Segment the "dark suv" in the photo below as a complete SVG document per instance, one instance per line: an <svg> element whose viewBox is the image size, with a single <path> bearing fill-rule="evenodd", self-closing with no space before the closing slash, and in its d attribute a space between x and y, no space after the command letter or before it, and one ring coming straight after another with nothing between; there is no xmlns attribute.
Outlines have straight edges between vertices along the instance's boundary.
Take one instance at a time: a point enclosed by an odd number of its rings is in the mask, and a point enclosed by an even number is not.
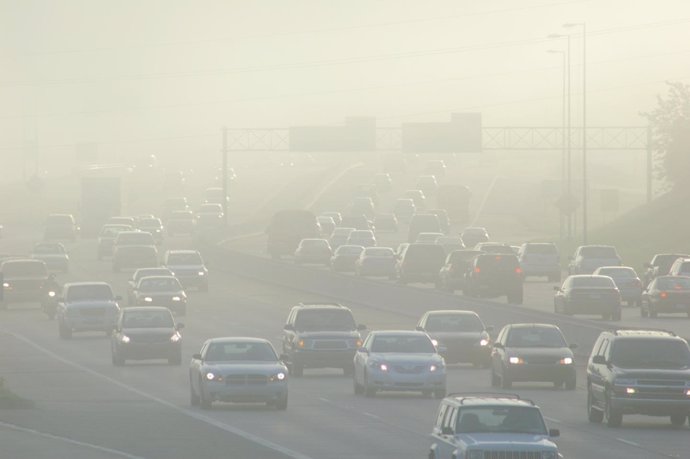
<svg viewBox="0 0 690 459"><path fill-rule="evenodd" d="M654 416L669 416L672 424L678 426L683 425L690 414L690 348L685 340L668 331L654 330L616 330L602 332L595 343L587 367L587 409L590 422L600 423L605 417L610 427L621 426L623 414L640 414Z"/></svg>
<svg viewBox="0 0 690 459"><path fill-rule="evenodd" d="M502 254L482 254L475 257L465 276L465 284L462 292L467 296L478 297L496 297L506 295L508 303L517 304L523 304L523 276L519 261L516 255Z"/></svg>
<svg viewBox="0 0 690 459"><path fill-rule="evenodd" d="M301 303L292 308L289 314L283 330L283 352L287 355L291 372L295 376L302 376L303 368L342 368L345 375L351 375L355 352L362 344L361 331L367 328L363 325L357 325L350 309L338 304L309 304Z"/></svg>

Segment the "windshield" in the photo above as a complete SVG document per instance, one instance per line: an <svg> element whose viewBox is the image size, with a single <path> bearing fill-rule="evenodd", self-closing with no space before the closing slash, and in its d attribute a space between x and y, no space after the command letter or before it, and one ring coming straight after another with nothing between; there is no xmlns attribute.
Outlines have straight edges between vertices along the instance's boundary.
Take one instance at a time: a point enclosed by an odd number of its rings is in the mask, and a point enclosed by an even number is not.
<svg viewBox="0 0 690 459"><path fill-rule="evenodd" d="M199 212L202 213L221 213L222 211L222 206L218 204L205 204L200 207Z"/></svg>
<svg viewBox="0 0 690 459"><path fill-rule="evenodd" d="M690 278L684 277L665 277L661 278L657 278L657 288L661 290L685 290L690 289Z"/></svg>
<svg viewBox="0 0 690 459"><path fill-rule="evenodd" d="M581 248L580 253L581 256L589 258L609 258L614 259L618 258L616 250L612 247L591 246Z"/></svg>
<svg viewBox="0 0 690 459"><path fill-rule="evenodd" d="M106 226L108 227L103 227L103 228L100 235L102 237L112 237L114 238L118 234L123 231L131 231L131 227L127 226L119 226L121 227L113 226Z"/></svg>
<svg viewBox="0 0 690 459"><path fill-rule="evenodd" d="M211 343L206 351L204 358L206 361L213 362L253 361L260 361L273 362L277 361L277 357L271 345L267 343L260 342L256 343L250 342L228 342L224 343Z"/></svg>
<svg viewBox="0 0 690 459"><path fill-rule="evenodd" d="M357 327L350 311L345 309L316 309L312 310L306 309L299 312L295 322L295 329L299 331L351 331Z"/></svg>
<svg viewBox="0 0 690 459"><path fill-rule="evenodd" d="M572 278L571 283L571 287L580 287L603 288L601 287L611 288L615 287L611 278L606 276L588 276L584 277L576 277Z"/></svg>
<svg viewBox="0 0 690 459"><path fill-rule="evenodd" d="M141 221L139 226L147 228L160 228L162 225L160 220L156 219L145 219Z"/></svg>
<svg viewBox="0 0 690 459"><path fill-rule="evenodd" d="M42 261L19 261L15 262L8 262L2 265L2 272L5 277L12 276L16 277L25 276L32 276L43 277L47 276L47 269L45 265Z"/></svg>
<svg viewBox="0 0 690 459"><path fill-rule="evenodd" d="M376 353L436 353L436 349L430 339L425 335L388 335L386 336L376 336L372 344L371 352Z"/></svg>
<svg viewBox="0 0 690 459"><path fill-rule="evenodd" d="M506 342L506 347L566 347L567 345L563 336L559 329L551 327L520 327L511 329Z"/></svg>
<svg viewBox="0 0 690 459"><path fill-rule="evenodd" d="M197 253L179 253L177 254L170 254L167 259L167 264L172 265L202 265L203 263L201 256Z"/></svg>
<svg viewBox="0 0 690 459"><path fill-rule="evenodd" d="M143 277L139 283L138 290L144 292L167 291L176 291L183 290L178 280L174 277L161 277L149 278Z"/></svg>
<svg viewBox="0 0 690 459"><path fill-rule="evenodd" d="M66 301L71 302L75 301L98 300L103 300L108 301L113 299L113 294L111 288L108 284L87 284L83 285L73 285L69 287L67 292Z"/></svg>
<svg viewBox="0 0 690 459"><path fill-rule="evenodd" d="M171 314L169 311L162 310L148 311L130 311L125 312L123 319L123 328L171 328L175 325Z"/></svg>
<svg viewBox="0 0 690 459"><path fill-rule="evenodd" d="M305 239L301 241L301 246L307 248L305 247L312 248L325 248L329 245L327 241L322 239Z"/></svg>
<svg viewBox="0 0 690 459"><path fill-rule="evenodd" d="M462 407L457 418L456 433L517 433L546 435L547 431L540 412L537 407L517 406L484 406L480 407Z"/></svg>
<svg viewBox="0 0 690 459"><path fill-rule="evenodd" d="M623 339L615 342L612 351L611 361L616 365L623 368L668 369L682 369L690 367L690 350L687 343L678 340L632 339Z"/></svg>
<svg viewBox="0 0 690 459"><path fill-rule="evenodd" d="M428 317L425 328L428 332L480 332L484 330L484 326L479 317L473 314L433 314Z"/></svg>
<svg viewBox="0 0 690 459"><path fill-rule="evenodd" d="M116 240L118 245L155 245L151 234L146 232L128 233L119 233Z"/></svg>
<svg viewBox="0 0 690 459"><path fill-rule="evenodd" d="M184 220L193 219L193 213L190 211L176 211L171 214L171 219L179 219Z"/></svg>

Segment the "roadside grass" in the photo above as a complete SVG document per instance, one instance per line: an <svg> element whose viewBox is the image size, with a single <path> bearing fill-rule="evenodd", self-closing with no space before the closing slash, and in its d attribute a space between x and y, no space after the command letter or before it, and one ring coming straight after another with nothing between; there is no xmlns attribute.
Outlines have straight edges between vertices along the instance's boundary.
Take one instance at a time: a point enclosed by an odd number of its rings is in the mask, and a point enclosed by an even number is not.
<svg viewBox="0 0 690 459"><path fill-rule="evenodd" d="M6 387L4 379L0 377L0 409L13 409L30 408L34 407L34 402L30 400L24 398L14 393L7 387Z"/></svg>

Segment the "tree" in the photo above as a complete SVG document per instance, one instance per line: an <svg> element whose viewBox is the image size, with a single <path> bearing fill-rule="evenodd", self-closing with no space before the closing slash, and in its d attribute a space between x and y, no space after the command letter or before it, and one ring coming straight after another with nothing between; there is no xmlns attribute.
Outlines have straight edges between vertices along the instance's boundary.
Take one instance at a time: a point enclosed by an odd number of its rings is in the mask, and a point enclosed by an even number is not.
<svg viewBox="0 0 690 459"><path fill-rule="evenodd" d="M666 97L657 96L657 107L651 111L641 114L649 121L652 131L652 146L657 162L656 174L658 178L666 182L668 187L677 190L690 190L690 86L679 82L668 82L668 93Z"/></svg>

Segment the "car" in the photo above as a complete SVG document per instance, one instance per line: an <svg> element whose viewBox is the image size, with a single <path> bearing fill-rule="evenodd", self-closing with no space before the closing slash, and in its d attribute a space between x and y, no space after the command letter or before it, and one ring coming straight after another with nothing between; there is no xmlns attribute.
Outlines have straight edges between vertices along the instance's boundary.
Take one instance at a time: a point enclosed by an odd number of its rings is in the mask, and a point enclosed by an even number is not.
<svg viewBox="0 0 690 459"><path fill-rule="evenodd" d="M193 212L190 210L180 210L178 211L172 211L167 221L166 229L169 236L173 236L179 234L191 235L195 233L196 225L196 219Z"/></svg>
<svg viewBox="0 0 690 459"><path fill-rule="evenodd" d="M511 246L508 244L497 242L480 242L475 245L474 249L482 252L494 254L515 254Z"/></svg>
<svg viewBox="0 0 690 459"><path fill-rule="evenodd" d="M290 367L291 374L297 377L301 377L305 368L337 368L342 369L345 375L350 375L352 371L353 359L356 351L362 344L361 332L366 329L365 325L357 324L350 309L340 304L310 303L301 303L292 307L283 328L282 340L282 348Z"/></svg>
<svg viewBox="0 0 690 459"><path fill-rule="evenodd" d="M416 188L422 191L426 195L433 195L437 191L438 187L438 183L434 175L423 175L418 177L416 184Z"/></svg>
<svg viewBox="0 0 690 459"><path fill-rule="evenodd" d="M416 208L418 209L422 209L426 208L426 197L423 191L419 189L406 190L403 196L404 198L408 198L413 200Z"/></svg>
<svg viewBox="0 0 690 459"><path fill-rule="evenodd" d="M578 314L600 314L604 320L621 320L621 298L620 293L612 278L607 276L585 275L571 275L566 278L561 287L553 287L556 292L554 299L554 309L556 313L569 315Z"/></svg>
<svg viewBox="0 0 690 459"><path fill-rule="evenodd" d="M499 254L483 253L473 258L465 275L463 290L464 296L493 298L506 295L507 302L513 304L523 304L523 274L517 256L513 254Z"/></svg>
<svg viewBox="0 0 690 459"><path fill-rule="evenodd" d="M382 172L384 173L377 173L374 175L373 182L377 189L377 190L385 192L386 191L390 191L392 187L393 181L391 175L388 173Z"/></svg>
<svg viewBox="0 0 690 459"><path fill-rule="evenodd" d="M364 394L368 397L374 397L378 391L420 391L426 396L441 398L446 396L446 370L444 360L438 352L431 339L425 332L387 330L385 331L372 331L366 338L362 347L357 350L354 359L353 388L356 395Z"/></svg>
<svg viewBox="0 0 690 459"><path fill-rule="evenodd" d="M122 366L129 360L166 359L170 365L181 365L182 357L182 336L180 332L185 325L176 322L171 312L168 308L156 306L143 306L141 307L130 307L122 309L111 337L111 359L114 366Z"/></svg>
<svg viewBox="0 0 690 459"><path fill-rule="evenodd" d="M139 282L140 279L144 277L157 276L174 276L173 272L169 269L165 267L155 267L151 268L143 268L137 269L133 272L132 276L128 281L128 290L127 299L129 305L133 305L135 301L134 291Z"/></svg>
<svg viewBox="0 0 690 459"><path fill-rule="evenodd" d="M101 260L106 256L112 256L113 252L114 242L119 233L127 231L129 232L134 231L133 227L128 225L114 224L106 224L101 229L98 236L97 260Z"/></svg>
<svg viewBox="0 0 690 459"><path fill-rule="evenodd" d="M448 254L456 250L462 250L466 248L462 240L459 236L440 236L436 239L435 243L442 246L447 255Z"/></svg>
<svg viewBox="0 0 690 459"><path fill-rule="evenodd" d="M194 287L203 292L208 291L209 284L208 277L208 271L200 252L196 250L186 249L173 249L165 252L162 261L162 265L169 269L180 282L184 288Z"/></svg>
<svg viewBox="0 0 690 459"><path fill-rule="evenodd" d="M347 242L348 245L360 245L366 247L372 247L377 245L376 238L372 230L353 230L349 235Z"/></svg>
<svg viewBox="0 0 690 459"><path fill-rule="evenodd" d="M690 317L690 277L676 276L656 276L650 283L642 293L641 297L640 312L643 318L650 317L655 318L660 313L683 313Z"/></svg>
<svg viewBox="0 0 690 459"><path fill-rule="evenodd" d="M413 282L437 283L439 272L444 263L446 256L443 248L439 245L414 243L408 245L399 261L397 265L397 274L398 282L405 284Z"/></svg>
<svg viewBox="0 0 690 459"><path fill-rule="evenodd" d="M355 272L355 264L364 250L364 246L354 245L340 245L334 252L333 256L331 257L330 264L332 270L336 272Z"/></svg>
<svg viewBox="0 0 690 459"><path fill-rule="evenodd" d="M189 375L190 387L190 402L192 406L200 405L201 409L211 410L213 402L246 402L262 403L280 410L288 409L288 369L269 341L261 338L241 337L226 337L224 338L213 338L204 342L199 353L194 354L190 363Z"/></svg>
<svg viewBox="0 0 690 459"><path fill-rule="evenodd" d="M543 242L535 242L531 243L525 243L521 245L517 255L525 278L543 276L547 277L548 282L560 282L561 278L561 274L560 257L558 249L554 243Z"/></svg>
<svg viewBox="0 0 690 459"><path fill-rule="evenodd" d="M626 302L630 306L640 306L641 297L643 288L642 283L636 272L632 267L620 266L600 267L595 270L593 274L607 276L612 278L621 295L621 300Z"/></svg>
<svg viewBox="0 0 690 459"><path fill-rule="evenodd" d="M145 245L124 245L115 247L112 259L112 270L116 273L124 269L132 269L154 267L158 267L158 252L155 246Z"/></svg>
<svg viewBox="0 0 690 459"><path fill-rule="evenodd" d="M469 394L455 393L448 396L441 402L431 436L432 440L428 457L435 459L504 459L547 459L562 459L557 446L551 439L560 435L559 429L547 429L541 410L533 401L524 399L512 394Z"/></svg>
<svg viewBox="0 0 690 459"><path fill-rule="evenodd" d="M508 324L501 329L492 347L491 358L491 384L494 388L500 386L504 389L510 388L514 382L552 382L556 388L564 386L568 390L576 390L576 377L575 358L572 350L578 347L574 344L568 344L559 327L551 324L527 323Z"/></svg>
<svg viewBox="0 0 690 459"><path fill-rule="evenodd" d="M361 183L356 185L354 190L352 194L354 207L361 205L363 206L361 210L362 213L366 213L367 215L371 215L367 209L371 206L365 201L371 200L371 202L374 206L378 205L379 200L378 191L377 187L373 184L365 183ZM359 198L364 198L360 204L356 204L355 201ZM354 213L360 212L356 210Z"/></svg>
<svg viewBox="0 0 690 459"><path fill-rule="evenodd" d="M12 303L41 303L44 299L48 292L47 288L48 284L49 274L45 261L34 259L18 258L16 259L5 259L0 265L0 277L2 281L2 295L0 295L0 309L7 309L8 305Z"/></svg>
<svg viewBox="0 0 690 459"><path fill-rule="evenodd" d="M386 247L366 247L355 264L355 271L358 276L385 276L395 280L396 277L396 261L395 253L392 248Z"/></svg>
<svg viewBox="0 0 690 459"><path fill-rule="evenodd" d="M590 422L599 423L605 419L610 427L619 427L622 423L624 415L635 414L654 416L668 416L673 425L680 426L684 424L690 414L690 348L687 341L669 331L636 329L632 330L618 329L602 332L594 343L587 365L587 413Z"/></svg>
<svg viewBox="0 0 690 459"><path fill-rule="evenodd" d="M446 173L447 167L444 160L428 160L425 166L424 171L429 174L433 174L436 177L444 177Z"/></svg>
<svg viewBox="0 0 690 459"><path fill-rule="evenodd" d="M351 227L357 230L369 230L373 231L375 227L374 228L373 222L369 220L367 216L363 214L353 214L344 216L341 222L341 226L346 227Z"/></svg>
<svg viewBox="0 0 690 459"><path fill-rule="evenodd" d="M375 206L374 202L372 198L367 196L362 196L354 198L349 208L349 213L353 215L364 215L368 218L372 218L375 214Z"/></svg>
<svg viewBox="0 0 690 459"><path fill-rule="evenodd" d="M445 234L449 233L450 227L450 220L447 211L444 209L432 209L427 212L436 216L439 222L440 227L440 231Z"/></svg>
<svg viewBox="0 0 690 459"><path fill-rule="evenodd" d="M177 278L173 276L149 276L140 278L137 284L133 290L134 304L142 306L164 306L173 312L178 315L185 315L187 307L187 296L182 286Z"/></svg>
<svg viewBox="0 0 690 459"><path fill-rule="evenodd" d="M321 212L320 216L327 217L331 217L333 220L336 226L341 226L342 218L342 216L340 212L332 211Z"/></svg>
<svg viewBox="0 0 690 459"><path fill-rule="evenodd" d="M321 235L327 238L330 237L336 226L335 222L332 217L324 216L318 216L317 219L319 226Z"/></svg>
<svg viewBox="0 0 690 459"><path fill-rule="evenodd" d="M393 209L393 213L399 222L408 223L416 213L416 206L413 200L408 198L402 198L396 200Z"/></svg>
<svg viewBox="0 0 690 459"><path fill-rule="evenodd" d="M668 275L671 276L686 276L684 277L690 276L690 258L679 258L674 261L669 270Z"/></svg>
<svg viewBox="0 0 690 459"><path fill-rule="evenodd" d="M373 221L374 225L376 228L377 232L381 232L394 233L398 231L398 221L394 214L378 214Z"/></svg>
<svg viewBox="0 0 690 459"><path fill-rule="evenodd" d="M417 235L417 239L413 242L420 243L435 244L439 238L444 236L443 233L437 232L422 232Z"/></svg>
<svg viewBox="0 0 690 459"><path fill-rule="evenodd" d="M584 245L577 248L574 254L570 259L568 270L570 275L579 274L592 274L598 267L607 266L621 266L622 262L620 257L617 252L615 247L608 245Z"/></svg>
<svg viewBox="0 0 690 459"><path fill-rule="evenodd" d="M350 235L356 228L342 227L336 227L331 235L329 239L329 243L334 251L335 250L342 245L347 244L347 241Z"/></svg>
<svg viewBox="0 0 690 459"><path fill-rule="evenodd" d="M151 233L137 230L131 231L122 231L117 233L113 242L113 254L119 247L126 246L149 246L155 248L156 242Z"/></svg>
<svg viewBox="0 0 690 459"><path fill-rule="evenodd" d="M438 279L436 286L439 289L451 292L464 289L465 281L465 275L469 268L474 258L483 252L472 250L461 249L455 250L449 253L446 258L445 263L440 269Z"/></svg>
<svg viewBox="0 0 690 459"><path fill-rule="evenodd" d="M301 240L294 254L294 262L297 264L307 263L322 264L329 266L333 252L327 239L308 238Z"/></svg>
<svg viewBox="0 0 690 459"><path fill-rule="evenodd" d="M59 271L65 273L69 272L69 257L62 243L54 242L41 242L36 244L35 243L31 256L31 258L45 262L49 271Z"/></svg>
<svg viewBox="0 0 690 459"><path fill-rule="evenodd" d="M487 242L490 240L489 235L485 227L466 227L460 235L464 242L467 247L475 247L479 243L483 242Z"/></svg>
<svg viewBox="0 0 690 459"><path fill-rule="evenodd" d="M644 264L645 271L644 276L644 282L647 286L655 277L668 275L670 269L673 263L679 258L690 258L690 254L681 254L683 253L673 254L664 253L662 254L655 254L651 260L651 261Z"/></svg>
<svg viewBox="0 0 690 459"><path fill-rule="evenodd" d="M156 244L160 245L163 241L164 232L164 228L162 222L159 218L147 216L144 218L142 218L137 221L137 229L144 232L149 232L153 237Z"/></svg>
<svg viewBox="0 0 690 459"><path fill-rule="evenodd" d="M110 284L103 282L72 282L64 284L57 302L56 315L58 326L59 337L63 339L71 339L74 332L100 331L109 336L116 326L120 311L118 302L122 298L114 295Z"/></svg>
<svg viewBox="0 0 690 459"><path fill-rule="evenodd" d="M74 217L70 214L50 214L45 221L44 240L64 240L75 241L79 232L79 228L76 224Z"/></svg>
<svg viewBox="0 0 690 459"><path fill-rule="evenodd" d="M266 231L267 237L267 252L273 259L278 259L286 255L293 255L298 245L303 238L319 238L319 226L315 215L309 210L283 210L274 214Z"/></svg>
<svg viewBox="0 0 690 459"><path fill-rule="evenodd" d="M419 234L424 232L429 233L438 233L443 236L437 215L425 213L418 213L412 217L409 223L407 242L412 243L417 241Z"/></svg>
<svg viewBox="0 0 690 459"><path fill-rule="evenodd" d="M489 333L494 330L492 326L487 327L476 312L464 310L432 310L425 313L418 322L416 329L427 333L447 363L470 363L477 367L488 367L490 362L491 340Z"/></svg>
<svg viewBox="0 0 690 459"><path fill-rule="evenodd" d="M215 230L223 227L225 218L222 205L218 203L203 203L198 209L196 216L196 229L203 230Z"/></svg>
<svg viewBox="0 0 690 459"><path fill-rule="evenodd" d="M229 196L226 195L224 188L220 187L211 187L204 190L204 203L213 204L218 204L222 205L224 201L229 203Z"/></svg>

